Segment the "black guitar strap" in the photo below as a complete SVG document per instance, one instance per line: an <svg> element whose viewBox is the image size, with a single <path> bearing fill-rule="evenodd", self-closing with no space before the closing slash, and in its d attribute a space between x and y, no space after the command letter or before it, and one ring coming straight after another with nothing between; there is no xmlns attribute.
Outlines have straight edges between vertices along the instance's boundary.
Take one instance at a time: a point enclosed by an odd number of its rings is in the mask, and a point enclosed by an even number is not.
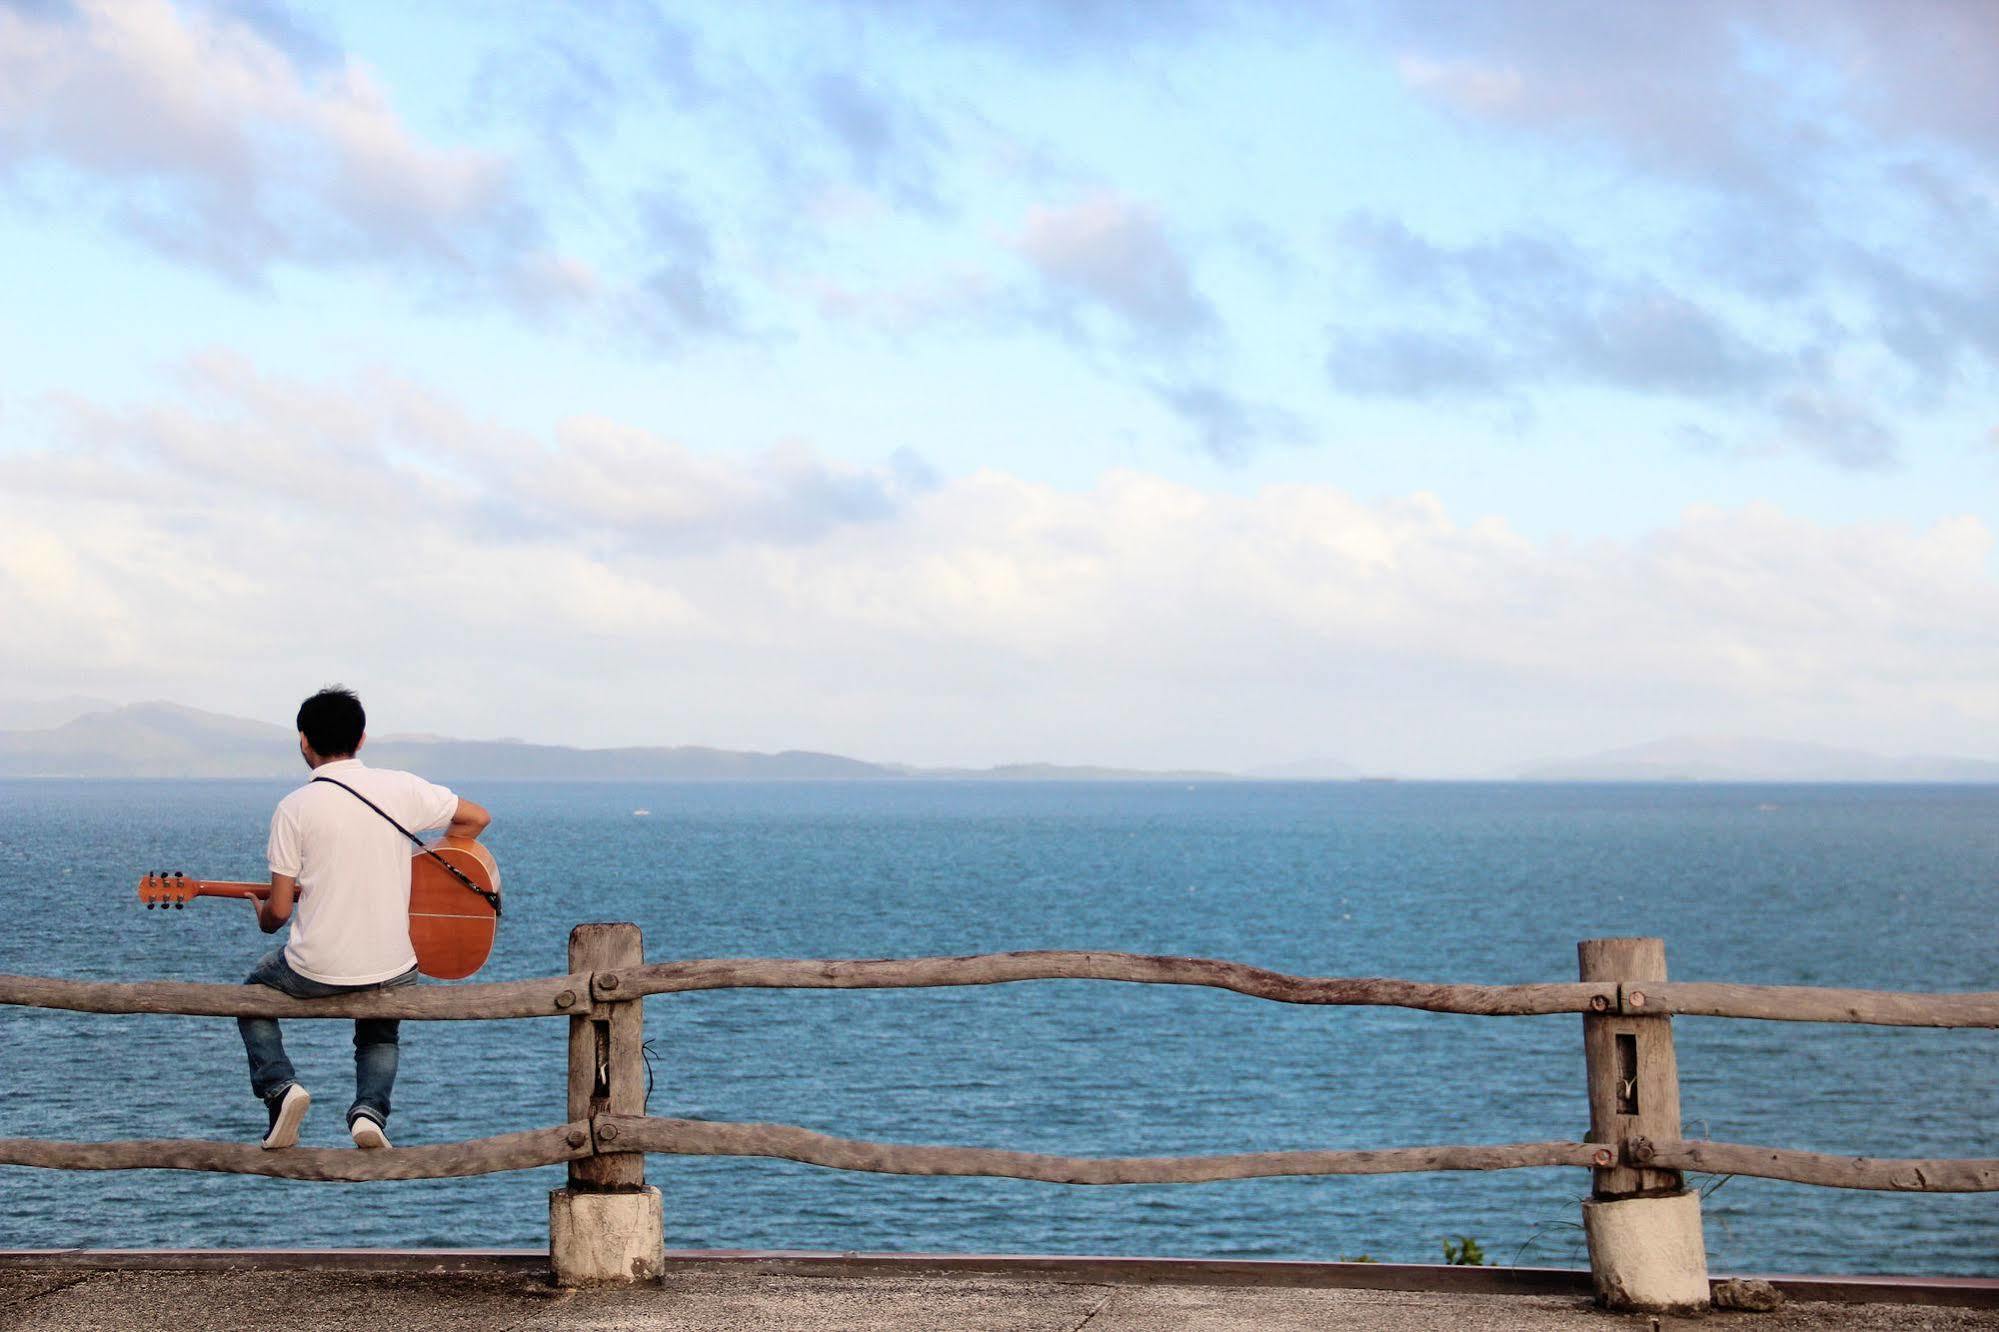
<svg viewBox="0 0 1999 1332"><path fill-rule="evenodd" d="M316 776L309 781L328 783L346 791L379 815L420 850L434 859L465 887L484 898L492 907L496 918L502 913L500 895L481 887L440 855L419 837L412 833L385 811L354 788L332 777Z"/></svg>

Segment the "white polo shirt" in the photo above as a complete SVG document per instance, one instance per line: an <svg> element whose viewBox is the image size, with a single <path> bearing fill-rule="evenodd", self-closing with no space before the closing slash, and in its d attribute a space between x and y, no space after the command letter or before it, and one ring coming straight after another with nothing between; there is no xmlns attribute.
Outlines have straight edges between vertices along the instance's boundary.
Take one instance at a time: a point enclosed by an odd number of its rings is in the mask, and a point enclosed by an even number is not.
<svg viewBox="0 0 1999 1332"><path fill-rule="evenodd" d="M351 793L327 782L309 782L280 800L272 818L267 853L271 871L297 878L299 891L284 957L295 973L326 984L365 985L391 979L417 964L408 933L411 842ZM443 828L452 820L458 801L453 791L403 771L370 768L352 757L322 764L312 775L330 777L358 791L414 833Z"/></svg>

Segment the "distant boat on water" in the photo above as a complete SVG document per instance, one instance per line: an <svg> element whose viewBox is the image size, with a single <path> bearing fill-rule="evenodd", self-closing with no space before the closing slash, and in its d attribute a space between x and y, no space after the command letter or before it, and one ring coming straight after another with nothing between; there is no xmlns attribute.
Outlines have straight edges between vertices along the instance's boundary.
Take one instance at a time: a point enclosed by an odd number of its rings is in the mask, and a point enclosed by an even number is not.
<svg viewBox="0 0 1999 1332"><path fill-rule="evenodd" d="M648 808L640 808L632 811L634 817L648 817L652 813Z"/></svg>

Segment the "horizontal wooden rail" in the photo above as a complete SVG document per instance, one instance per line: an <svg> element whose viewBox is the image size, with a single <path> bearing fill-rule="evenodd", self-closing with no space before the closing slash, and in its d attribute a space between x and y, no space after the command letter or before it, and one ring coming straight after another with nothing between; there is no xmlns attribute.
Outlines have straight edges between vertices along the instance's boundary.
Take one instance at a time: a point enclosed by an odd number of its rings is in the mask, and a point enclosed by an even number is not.
<svg viewBox="0 0 1999 1332"><path fill-rule="evenodd" d="M1840 1156L1769 1147L1690 1140L1652 1143L1641 1141L1633 1144L1632 1156L1654 1166L1719 1174L1753 1176L1828 1187L1909 1192L1999 1192L1999 1159L1894 1159Z"/></svg>
<svg viewBox="0 0 1999 1332"><path fill-rule="evenodd" d="M1626 987L1624 998L1626 1012L1680 1016L1708 1016L1773 1020L1948 1028L1999 1028L1999 991L1957 993L1921 993L1700 982L1658 982Z"/></svg>
<svg viewBox="0 0 1999 1332"><path fill-rule="evenodd" d="M270 1153L251 1143L167 1139L97 1142L0 1139L0 1165L77 1170L176 1169L337 1182L446 1178L528 1169L614 1153L755 1157L789 1160L839 1170L919 1176L984 1176L1078 1185L1180 1184L1282 1176L1358 1175L1603 1166L1613 1151L1601 1143L1553 1142L1344 1150L1302 1150L1185 1157L1069 1157L988 1148L890 1143L837 1137L791 1125L615 1115L459 1143L361 1152L350 1149L296 1149ZM1828 1187L1907 1192L1999 1192L1999 1160L1847 1157L1757 1146L1687 1140L1655 1143L1639 1138L1627 1149L1631 1165L1753 1176Z"/></svg>
<svg viewBox="0 0 1999 1332"><path fill-rule="evenodd" d="M132 982L95 982L0 974L0 1004L111 1014L169 1014L199 1016L263 1016L277 1018L377 1017L407 1019L463 1020L571 1016L590 1007L590 974L517 981L443 986L420 985L308 1000L296 999L264 986L158 981Z"/></svg>
<svg viewBox="0 0 1999 1332"><path fill-rule="evenodd" d="M789 1125L604 1115L595 1121L600 1151L623 1150L680 1155L753 1156L790 1160L834 1169L905 1175L999 1177L1084 1185L1193 1183L1278 1176L1370 1174L1592 1165L1600 1148L1588 1144L1564 1142L1360 1150L1288 1151L1193 1157L1078 1158L983 1148L899 1144L840 1138Z"/></svg>
<svg viewBox="0 0 1999 1332"><path fill-rule="evenodd" d="M1436 983L1387 978L1307 977L1221 960L1112 952L1046 950L980 955L894 959L692 959L518 981L413 987L309 1000L292 999L266 987L169 981L99 982L0 974L0 1004L103 1013L314 1018L373 1017L449 1020L574 1016L591 1005L656 994L738 988L852 989L942 987L1066 979L1205 986L1294 1004L1399 1007L1447 1013L1496 1016L1621 1012L1634 1015L1693 1016L1942 1028L1999 1028L1999 992L1921 993L1697 982L1661 982L1620 986L1605 981L1497 985Z"/></svg>
<svg viewBox="0 0 1999 1332"><path fill-rule="evenodd" d="M170 1169L257 1175L312 1181L351 1182L459 1177L554 1165L593 1154L587 1121L455 1143L368 1151L352 1149L295 1149L268 1152L256 1144L179 1139L90 1142L0 1139L0 1164L72 1170Z"/></svg>
<svg viewBox="0 0 1999 1332"><path fill-rule="evenodd" d="M361 1152L350 1149L265 1150L254 1144L182 1139L82 1142L0 1138L0 1164L71 1170L179 1169L345 1183L452 1177L531 1168L612 1153L650 1153L787 1159L834 1169L909 1175L1003 1177L1076 1184L1190 1183L1289 1175L1369 1174L1591 1165L1602 1147L1566 1142L1342 1151L1295 1151L1180 1158L1075 1158L980 1148L894 1144L839 1138L788 1125L606 1115L593 1120L458 1143Z"/></svg>
<svg viewBox="0 0 1999 1332"><path fill-rule="evenodd" d="M1303 977L1239 963L1200 958L1111 952L1045 950L962 956L855 960L801 959L695 959L596 972L596 998L605 1001L638 995L731 988L893 988L979 985L1051 979L1080 979L1214 987L1274 1001L1300 1004L1389 1006L1473 1015L1541 1015L1614 1010L1618 997L1616 984L1571 982L1500 985L1430 983L1396 979Z"/></svg>

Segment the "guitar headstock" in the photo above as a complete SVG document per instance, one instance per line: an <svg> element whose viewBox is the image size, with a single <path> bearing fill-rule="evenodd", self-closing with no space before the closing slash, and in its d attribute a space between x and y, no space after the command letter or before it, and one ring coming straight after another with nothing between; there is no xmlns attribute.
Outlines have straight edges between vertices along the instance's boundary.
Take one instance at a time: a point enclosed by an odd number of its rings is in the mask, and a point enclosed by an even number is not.
<svg viewBox="0 0 1999 1332"><path fill-rule="evenodd" d="M148 909L159 908L184 909L188 901L194 896L199 881L189 878L179 871L170 873L161 870L143 875L138 884L138 896Z"/></svg>

